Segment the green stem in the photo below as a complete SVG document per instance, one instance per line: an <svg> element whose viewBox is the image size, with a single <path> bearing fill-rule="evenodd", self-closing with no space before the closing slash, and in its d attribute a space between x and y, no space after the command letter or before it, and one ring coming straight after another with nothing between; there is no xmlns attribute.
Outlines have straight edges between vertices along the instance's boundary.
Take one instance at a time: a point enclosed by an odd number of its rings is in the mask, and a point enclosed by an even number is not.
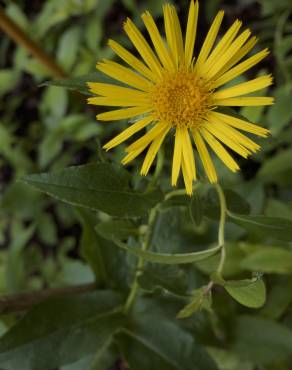
<svg viewBox="0 0 292 370"><path fill-rule="evenodd" d="M142 257L139 257L138 262L136 268L136 273L132 284L131 289L124 308L124 312L127 313L133 304L137 295L139 287L138 283L138 279L144 264L144 261ZM164 160L164 152L162 148L158 152L157 158L157 162L154 174L152 180L149 184L146 190L151 190L156 184L159 179L159 177L163 168ZM156 217L157 207L154 207L151 211L149 216L148 225L148 229L144 237L144 240L142 244L142 250L145 251L149 248L151 234L153 225Z"/></svg>
<svg viewBox="0 0 292 370"><path fill-rule="evenodd" d="M227 209L225 197L224 193L222 189L219 184L216 184L215 187L216 190L219 198L220 206L220 218L218 234L218 243L221 247L221 254L219 264L217 270L217 271L220 275L222 272L226 257L225 242L225 226Z"/></svg>
<svg viewBox="0 0 292 370"><path fill-rule="evenodd" d="M185 195L186 194L186 190L184 189L176 189L178 190L174 190L170 192L165 195L165 200L167 200L175 196L181 195Z"/></svg>
<svg viewBox="0 0 292 370"><path fill-rule="evenodd" d="M186 195L187 193L186 194L186 189L178 189L171 191L166 194L165 196L165 200L167 200L173 197L181 195ZM194 185L193 186L193 191L195 191L201 184L202 183L198 182Z"/></svg>
<svg viewBox="0 0 292 370"><path fill-rule="evenodd" d="M136 298L138 291L139 287L138 283L138 279L141 273L141 271L144 265L144 259L141 257L139 257L138 262L136 267L136 271L134 279L132 284L131 289L124 307L124 312L127 313L132 306ZM150 244L152 231L155 220L156 219L157 207L154 207L151 211L149 217L148 226L148 230L146 234L145 235L144 240L142 244L142 250L145 251L149 248Z"/></svg>

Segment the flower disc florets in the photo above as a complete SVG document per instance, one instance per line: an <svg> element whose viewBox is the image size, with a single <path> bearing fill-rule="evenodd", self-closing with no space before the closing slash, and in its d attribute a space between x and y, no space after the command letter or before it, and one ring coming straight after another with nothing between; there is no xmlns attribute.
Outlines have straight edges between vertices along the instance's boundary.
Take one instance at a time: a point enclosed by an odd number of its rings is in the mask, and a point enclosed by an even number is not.
<svg viewBox="0 0 292 370"><path fill-rule="evenodd" d="M210 109L211 105L211 92L203 78L199 77L193 72L182 69L174 73L168 73L163 76L162 80L155 85L151 94L152 102L154 109L154 115L157 120L170 123L173 127L190 128L194 128L199 126L201 121Z"/></svg>

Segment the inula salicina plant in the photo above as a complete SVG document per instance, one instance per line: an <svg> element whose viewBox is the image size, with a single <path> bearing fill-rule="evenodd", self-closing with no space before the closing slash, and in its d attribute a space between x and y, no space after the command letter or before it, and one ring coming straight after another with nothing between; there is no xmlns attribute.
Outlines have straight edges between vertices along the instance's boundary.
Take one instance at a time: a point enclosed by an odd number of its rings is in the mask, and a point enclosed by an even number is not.
<svg viewBox="0 0 292 370"><path fill-rule="evenodd" d="M291 89L292 83L290 2L254 1L178 1L174 2L146 1L51 0L28 5L7 2L4 9L0 8L1 50L5 51L0 72L0 93L3 97L0 146L3 189L1 208L0 308L0 369L8 370L290 370L292 358L292 180Z"/></svg>

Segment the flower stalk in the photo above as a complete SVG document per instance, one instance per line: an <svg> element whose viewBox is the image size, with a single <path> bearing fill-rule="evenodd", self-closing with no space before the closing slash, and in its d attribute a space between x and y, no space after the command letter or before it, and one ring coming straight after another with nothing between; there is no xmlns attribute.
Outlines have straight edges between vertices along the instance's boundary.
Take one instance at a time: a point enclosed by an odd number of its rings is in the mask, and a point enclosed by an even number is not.
<svg viewBox="0 0 292 370"><path fill-rule="evenodd" d="M141 273L141 271L144 265L144 259L141 257L139 257L138 262L136 267L136 271L134 279L126 302L124 308L124 312L126 313L129 311L133 304L136 298L138 291L139 288L138 279ZM153 228L156 218L158 208L154 207L151 211L149 216L148 229L144 236L144 239L142 245L142 250L145 251L149 248L150 245L152 232Z"/></svg>
<svg viewBox="0 0 292 370"><path fill-rule="evenodd" d="M225 242L225 227L227 208L225 196L223 191L220 185L219 184L215 184L215 188L217 192L219 198L220 206L220 218L218 234L218 243L221 247L221 254L219 264L217 268L217 273L220 274L222 273L226 257Z"/></svg>

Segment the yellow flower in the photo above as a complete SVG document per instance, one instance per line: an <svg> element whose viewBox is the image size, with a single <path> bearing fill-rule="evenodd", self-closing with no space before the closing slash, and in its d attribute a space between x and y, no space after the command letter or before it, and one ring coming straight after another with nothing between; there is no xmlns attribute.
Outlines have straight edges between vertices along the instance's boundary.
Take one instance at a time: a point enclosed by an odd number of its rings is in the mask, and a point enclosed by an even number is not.
<svg viewBox="0 0 292 370"><path fill-rule="evenodd" d="M88 103L96 105L122 107L118 109L98 114L97 120L108 121L138 117L135 122L103 147L108 150L123 142L142 129L149 128L141 137L126 148L127 155L121 161L125 165L147 149L141 172L142 176L147 174L167 134L174 133L174 145L171 183L175 187L181 169L187 193L192 194L192 181L197 179L193 143L196 148L210 182L217 183L217 174L207 146L208 145L230 170L235 171L239 169L238 165L225 148L229 148L245 158L259 149L259 145L244 135L239 130L265 137L269 130L220 111L219 106L257 106L274 104L272 97L245 96L272 84L272 75L266 75L224 89L220 88L262 60L268 53L267 48L242 61L258 41L252 36L249 28L239 34L242 23L237 19L220 40L215 44L224 13L220 11L215 18L198 55L194 57L194 47L196 36L199 4L191 0L185 36L183 35L177 14L174 6L167 4L163 6L166 43L162 37L150 13L146 12L142 15L142 19L149 34L154 50L150 46L144 37L131 20L127 19L124 25L125 32L141 57L141 61L114 40L109 40L109 46L129 67L124 66L113 61L107 60L97 64L97 69L124 85L88 82L90 90L98 96L89 98Z"/></svg>

